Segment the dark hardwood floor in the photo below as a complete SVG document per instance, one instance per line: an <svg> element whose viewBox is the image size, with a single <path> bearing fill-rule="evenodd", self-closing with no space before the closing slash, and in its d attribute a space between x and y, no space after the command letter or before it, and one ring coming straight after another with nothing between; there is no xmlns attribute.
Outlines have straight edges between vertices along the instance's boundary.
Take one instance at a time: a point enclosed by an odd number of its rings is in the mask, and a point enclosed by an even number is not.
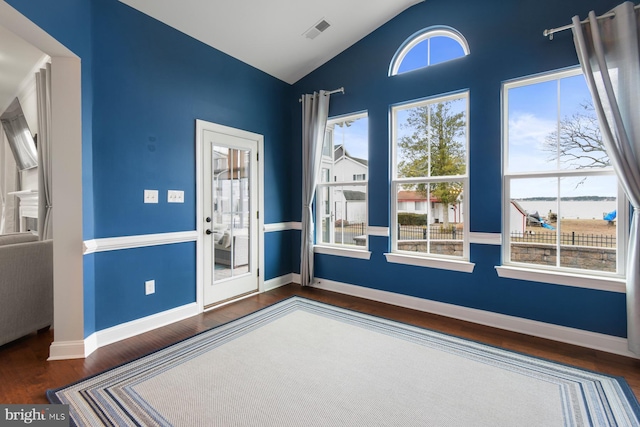
<svg viewBox="0 0 640 427"><path fill-rule="evenodd" d="M31 335L0 347L0 403L48 403L45 394L46 389L60 387L132 360L178 341L294 295L298 295L347 308L380 316L513 350L625 378L633 390L636 397L640 396L640 360L630 358L483 326L439 316L312 288L303 288L297 285L288 285L259 295L253 296L168 326L100 348L87 358L63 361L46 361L53 335L51 331Z"/></svg>

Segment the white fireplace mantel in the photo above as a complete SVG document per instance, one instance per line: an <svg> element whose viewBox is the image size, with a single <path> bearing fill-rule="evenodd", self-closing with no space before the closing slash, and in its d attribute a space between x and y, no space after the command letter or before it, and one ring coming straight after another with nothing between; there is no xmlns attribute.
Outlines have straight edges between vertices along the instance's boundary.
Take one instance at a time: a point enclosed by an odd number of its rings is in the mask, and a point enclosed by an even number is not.
<svg viewBox="0 0 640 427"><path fill-rule="evenodd" d="M38 190L23 190L21 191L9 192L8 195L13 195L19 199L20 232L27 231L27 226L26 219L31 218L38 219Z"/></svg>

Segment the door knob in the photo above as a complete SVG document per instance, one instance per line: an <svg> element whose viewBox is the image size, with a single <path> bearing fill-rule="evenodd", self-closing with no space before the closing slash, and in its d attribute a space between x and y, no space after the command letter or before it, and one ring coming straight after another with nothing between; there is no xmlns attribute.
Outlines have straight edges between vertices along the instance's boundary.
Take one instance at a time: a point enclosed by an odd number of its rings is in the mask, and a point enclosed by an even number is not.
<svg viewBox="0 0 640 427"><path fill-rule="evenodd" d="M211 235L212 233L213 232L209 229L208 229L204 232L208 235Z"/></svg>
<svg viewBox="0 0 640 427"><path fill-rule="evenodd" d="M210 218L212 217L206 217L205 221L208 223L210 223L212 219Z"/></svg>

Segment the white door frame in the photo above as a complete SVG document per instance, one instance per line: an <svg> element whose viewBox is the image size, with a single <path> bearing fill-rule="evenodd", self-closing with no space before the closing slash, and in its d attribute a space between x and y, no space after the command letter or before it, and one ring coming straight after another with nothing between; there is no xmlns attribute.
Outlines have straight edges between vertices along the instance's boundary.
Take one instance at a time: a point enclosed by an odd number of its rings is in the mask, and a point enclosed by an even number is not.
<svg viewBox="0 0 640 427"><path fill-rule="evenodd" d="M205 222L203 213L204 199L204 147L203 130L208 130L241 138L256 140L258 147L258 169L257 173L258 181L258 212L259 210L257 239L258 249L258 292L264 292L264 169L263 165L264 141L264 136L262 135L198 119L196 119L196 135L195 139L196 147L196 228L197 234L196 247L196 279L197 291L196 295L198 308L200 312L204 311L204 238Z"/></svg>

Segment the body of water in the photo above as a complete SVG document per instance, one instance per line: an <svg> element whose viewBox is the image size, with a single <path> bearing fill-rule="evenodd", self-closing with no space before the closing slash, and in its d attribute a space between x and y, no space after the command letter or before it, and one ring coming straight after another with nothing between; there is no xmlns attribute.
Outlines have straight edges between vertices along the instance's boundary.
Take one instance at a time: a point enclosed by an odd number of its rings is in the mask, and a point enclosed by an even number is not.
<svg viewBox="0 0 640 427"><path fill-rule="evenodd" d="M572 219L602 219L604 214L608 213L616 209L616 201L560 201L560 206L558 209L558 203L550 201L517 201L518 204L529 213L537 211L541 217L547 217L549 212L558 213L559 218Z"/></svg>

